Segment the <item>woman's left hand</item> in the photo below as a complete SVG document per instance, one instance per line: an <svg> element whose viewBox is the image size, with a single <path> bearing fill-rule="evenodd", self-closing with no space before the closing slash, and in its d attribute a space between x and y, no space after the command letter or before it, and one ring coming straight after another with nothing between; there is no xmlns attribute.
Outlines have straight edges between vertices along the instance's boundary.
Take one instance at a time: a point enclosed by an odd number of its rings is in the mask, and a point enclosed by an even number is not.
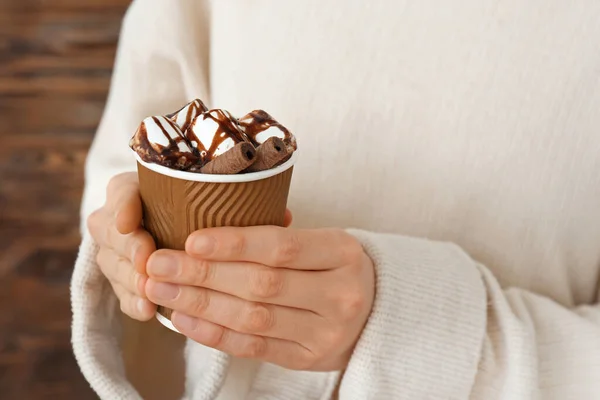
<svg viewBox="0 0 600 400"><path fill-rule="evenodd" d="M239 228L212 228L194 232L187 240L186 251L160 250L152 255L147 265L148 281L145 292L152 302L173 309L172 321L181 333L202 344L239 357L255 358L291 369L321 371L341 370L345 368L369 316L374 298L374 265L356 239L342 230L336 229L301 230L268 226Z"/></svg>

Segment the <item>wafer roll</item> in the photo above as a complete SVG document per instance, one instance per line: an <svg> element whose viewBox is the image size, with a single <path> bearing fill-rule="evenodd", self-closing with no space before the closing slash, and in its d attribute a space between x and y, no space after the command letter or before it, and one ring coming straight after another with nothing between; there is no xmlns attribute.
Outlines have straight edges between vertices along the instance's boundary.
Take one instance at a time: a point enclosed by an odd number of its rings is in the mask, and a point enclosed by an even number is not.
<svg viewBox="0 0 600 400"><path fill-rule="evenodd" d="M236 174L246 169L256 161L256 151L253 145L247 142L242 142L237 144L229 150L210 161L200 169L200 172L206 174L218 174L222 175L227 174Z"/></svg>
<svg viewBox="0 0 600 400"><path fill-rule="evenodd" d="M283 140L280 138L272 136L256 148L256 160L245 172L255 172L269 169L275 166L288 156L287 148Z"/></svg>

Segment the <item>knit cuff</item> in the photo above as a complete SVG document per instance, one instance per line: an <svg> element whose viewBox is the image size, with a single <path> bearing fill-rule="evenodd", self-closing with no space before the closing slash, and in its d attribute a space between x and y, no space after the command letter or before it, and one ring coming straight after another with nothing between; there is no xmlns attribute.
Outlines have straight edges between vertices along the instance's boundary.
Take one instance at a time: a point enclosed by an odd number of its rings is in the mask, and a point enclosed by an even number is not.
<svg viewBox="0 0 600 400"><path fill-rule="evenodd" d="M262 363L258 371L251 391L247 398L254 400L295 400L299 399L308 400L328 400L332 399L339 380L340 372L336 371L332 372L322 372L289 370L273 364L266 363Z"/></svg>
<svg viewBox="0 0 600 400"><path fill-rule="evenodd" d="M101 272L95 260L98 251L98 247L86 232L82 241L71 282L71 300L73 316L72 327L72 343L75 356L84 376L101 399L111 399L136 400L141 398L127 380L121 354L120 341L120 320L116 314L118 310L116 297L109 283Z"/></svg>
<svg viewBox="0 0 600 400"><path fill-rule="evenodd" d="M486 316L486 294L481 276L474 262L455 245L393 235L376 234L357 230L348 231L359 240L376 266L376 297L371 315L359 341L343 378L340 389L340 399L357 400L391 398L398 399L435 398L468 398L474 382L485 332Z"/></svg>

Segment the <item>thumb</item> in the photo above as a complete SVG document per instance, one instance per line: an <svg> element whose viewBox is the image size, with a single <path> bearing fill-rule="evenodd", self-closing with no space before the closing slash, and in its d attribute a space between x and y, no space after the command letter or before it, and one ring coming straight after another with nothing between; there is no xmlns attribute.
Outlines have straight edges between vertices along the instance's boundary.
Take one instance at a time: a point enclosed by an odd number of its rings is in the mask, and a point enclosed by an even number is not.
<svg viewBox="0 0 600 400"><path fill-rule="evenodd" d="M115 207L115 225L117 230L124 235L131 233L140 227L142 219L142 207L140 195L138 190L130 186L126 190L122 195Z"/></svg>

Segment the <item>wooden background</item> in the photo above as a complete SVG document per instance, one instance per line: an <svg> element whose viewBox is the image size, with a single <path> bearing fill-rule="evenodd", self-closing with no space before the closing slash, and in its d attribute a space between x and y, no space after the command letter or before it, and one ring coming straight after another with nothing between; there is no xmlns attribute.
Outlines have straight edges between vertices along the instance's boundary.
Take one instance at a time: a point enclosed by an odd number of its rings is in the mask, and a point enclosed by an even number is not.
<svg viewBox="0 0 600 400"><path fill-rule="evenodd" d="M78 212L83 183L83 163L106 99L120 23L129 0L0 0L0 396L3 400L68 399L92 399L96 398L76 366L70 344L70 310L68 286L79 241Z"/></svg>

